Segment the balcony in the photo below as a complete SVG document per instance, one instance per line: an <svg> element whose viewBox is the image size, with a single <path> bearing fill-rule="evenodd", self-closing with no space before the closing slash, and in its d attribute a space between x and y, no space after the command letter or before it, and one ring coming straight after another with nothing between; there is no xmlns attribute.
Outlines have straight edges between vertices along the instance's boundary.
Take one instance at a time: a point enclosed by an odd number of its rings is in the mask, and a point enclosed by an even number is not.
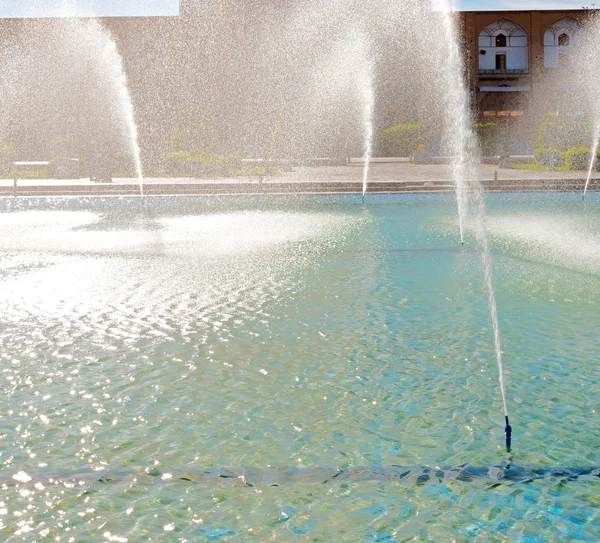
<svg viewBox="0 0 600 543"><path fill-rule="evenodd" d="M509 75L528 74L528 69L481 69L478 71L479 75Z"/></svg>

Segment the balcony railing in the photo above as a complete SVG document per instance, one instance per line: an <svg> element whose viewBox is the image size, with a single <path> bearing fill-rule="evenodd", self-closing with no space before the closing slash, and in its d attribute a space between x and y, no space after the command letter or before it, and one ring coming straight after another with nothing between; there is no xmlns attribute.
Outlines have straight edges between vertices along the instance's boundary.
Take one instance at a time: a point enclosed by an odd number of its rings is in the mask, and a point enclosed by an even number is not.
<svg viewBox="0 0 600 543"><path fill-rule="evenodd" d="M527 74L529 70L525 69L480 69L479 72L480 75L491 74L505 74L509 75L514 74Z"/></svg>

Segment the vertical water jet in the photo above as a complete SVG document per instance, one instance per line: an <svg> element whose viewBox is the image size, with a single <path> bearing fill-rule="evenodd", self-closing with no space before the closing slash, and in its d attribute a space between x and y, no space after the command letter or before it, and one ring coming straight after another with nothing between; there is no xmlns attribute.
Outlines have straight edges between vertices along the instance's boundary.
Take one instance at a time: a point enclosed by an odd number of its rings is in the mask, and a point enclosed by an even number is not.
<svg viewBox="0 0 600 543"><path fill-rule="evenodd" d="M512 429L508 421L508 411L497 306L492 270L492 259L485 221L485 203L482 185L479 180L476 166L477 144L471 126L471 118L468 93L463 79L464 67L458 41L458 31L454 14L456 10L454 0L441 0L444 32L448 46L445 78L448 90L447 99L448 124L447 129L448 147L452 157L453 175L456 191L461 239L464 244L464 231L467 219L471 221L480 249L484 273L484 279L488 297L488 306L493 329L494 346L505 420L506 446L510 451Z"/></svg>
<svg viewBox="0 0 600 543"><path fill-rule="evenodd" d="M364 66L364 72L361 76L362 82L360 86L363 105L364 139L364 162L362 182L362 190L363 204L367 192L369 171L373 149L373 137L374 133L373 122L375 99L373 86L372 71L372 67L369 63Z"/></svg>
<svg viewBox="0 0 600 543"><path fill-rule="evenodd" d="M134 162L135 174L139 184L140 196L144 196L143 175L138 130L135 120L134 107L128 86L122 58L115 42L106 29L102 28L99 22L95 19L88 22L91 27L104 42L99 60L103 65L114 89L125 130Z"/></svg>
<svg viewBox="0 0 600 543"><path fill-rule="evenodd" d="M2 67L1 90L7 106L11 110L10 121L2 122L1 131L8 131L17 142L17 152L21 157L41 159L50 161L67 158L79 158L84 168L81 173L108 181L116 171L132 170L143 195L143 174L140 148L132 98L128 88L124 64L116 42L100 20L90 17L82 17L72 4L64 2L59 17L29 20L20 28L20 41L2 52Z"/></svg>
<svg viewBox="0 0 600 543"><path fill-rule="evenodd" d="M593 172L595 166L597 161L597 155L600 142L600 119L596 119L594 123L593 132L592 153L591 151L590 163L584 191L582 196L582 200L584 200L587 193Z"/></svg>
<svg viewBox="0 0 600 543"><path fill-rule="evenodd" d="M444 137L446 149L451 158L452 176L455 187L459 226L460 242L464 246L465 236L465 227L467 218L468 186L476 177L475 165L476 143L471 128L468 94L469 90L465 87L463 74L464 70L462 57L458 42L458 31L454 14L455 9L454 0L441 0L444 40L448 47L445 71L443 77L447 92L445 98L448 115Z"/></svg>

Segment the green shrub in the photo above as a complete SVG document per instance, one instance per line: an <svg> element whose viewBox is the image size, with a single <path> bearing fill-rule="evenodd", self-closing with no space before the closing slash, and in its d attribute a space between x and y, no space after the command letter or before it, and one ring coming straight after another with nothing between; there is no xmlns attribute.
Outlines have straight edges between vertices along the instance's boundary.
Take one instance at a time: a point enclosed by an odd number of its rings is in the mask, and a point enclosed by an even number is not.
<svg viewBox="0 0 600 543"><path fill-rule="evenodd" d="M5 141L0 140L0 177L8 177L12 169L12 165L15 159L15 151L12 145Z"/></svg>
<svg viewBox="0 0 600 543"><path fill-rule="evenodd" d="M111 167L115 177L135 177L136 175L134 157L131 152L125 151L119 151L112 154L111 159Z"/></svg>
<svg viewBox="0 0 600 543"><path fill-rule="evenodd" d="M167 160L175 160L192 163L203 164L222 164L227 163L229 157L208 152L200 153L195 153L183 150L178 150L167 155Z"/></svg>
<svg viewBox="0 0 600 543"><path fill-rule="evenodd" d="M65 179L75 179L83 177L83 162L78 159L59 158L50 161L48 169L48 174L50 178Z"/></svg>
<svg viewBox="0 0 600 543"><path fill-rule="evenodd" d="M378 134L378 149L380 156L389 157L406 157L412 155L419 145L426 145L428 133L426 125L422 124L401 124L385 129Z"/></svg>
<svg viewBox="0 0 600 543"><path fill-rule="evenodd" d="M553 168L564 167L565 163L565 153L557 149L545 148L538 148L534 150L534 162L536 165L545 166L549 168Z"/></svg>
<svg viewBox="0 0 600 543"><path fill-rule="evenodd" d="M496 123L488 123L473 124L471 128L477 137L479 144L481 156L485 157L496 156L499 154L498 149L498 131Z"/></svg>
<svg viewBox="0 0 600 543"><path fill-rule="evenodd" d="M209 152L195 153L183 150L178 150L167 155L164 162L164 168L167 174L199 177L212 176L226 176L229 170L233 169L239 165L239 157L232 155L221 155Z"/></svg>
<svg viewBox="0 0 600 543"><path fill-rule="evenodd" d="M49 172L46 168L41 170L25 170L17 172L12 172L11 178L16 178L22 180L28 180L49 179Z"/></svg>
<svg viewBox="0 0 600 543"><path fill-rule="evenodd" d="M588 123L581 121L554 121L546 120L539 125L536 140L536 149L555 149L561 151L565 151L574 147L581 147L589 144L590 138Z"/></svg>
<svg viewBox="0 0 600 543"><path fill-rule="evenodd" d="M532 171L543 172L549 171L549 168L550 167L536 164L522 163L511 163L511 169L522 170Z"/></svg>
<svg viewBox="0 0 600 543"><path fill-rule="evenodd" d="M277 174L282 171L280 167L276 166L269 167L257 166L252 167L240 168L233 169L227 172L228 176L233 177L264 177Z"/></svg>
<svg viewBox="0 0 600 543"><path fill-rule="evenodd" d="M565 152L565 159L564 163L566 170L573 171L583 170L585 171L589 169L592 150L588 147L574 147ZM597 160L600 155L600 151L597 154Z"/></svg>

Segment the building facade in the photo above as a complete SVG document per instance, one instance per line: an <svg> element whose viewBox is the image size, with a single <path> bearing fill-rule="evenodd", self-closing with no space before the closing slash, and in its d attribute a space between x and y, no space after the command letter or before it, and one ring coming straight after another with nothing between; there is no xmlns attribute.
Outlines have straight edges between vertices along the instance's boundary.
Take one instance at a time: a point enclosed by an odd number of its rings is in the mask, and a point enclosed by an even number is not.
<svg viewBox="0 0 600 543"><path fill-rule="evenodd" d="M280 73L287 75L288 64L277 65L277 55L272 54L279 44L270 41L269 27L284 28L289 15L281 3L245 4L239 0L213 0L210 15L198 2L182 3L181 16L108 18L102 20L122 54L145 151L150 160L172 149L200 148L225 153L241 141L246 141L239 152L265 154L273 141L272 125L287 123L299 126L301 119L288 119L282 112L279 90ZM470 93L473 113L478 122L496 122L513 144L512 152L531 153L536 127L547 112L557 109L575 115L586 114L575 97L577 81L570 72L582 29L595 17L596 10L485 11L459 13L466 82ZM66 74L57 69L59 60L35 64L36 46L44 54L44 40L56 40L61 34L61 20L0 19L1 69L13 64L12 76L18 73L12 105L3 97L7 120L0 128L20 143L21 152L38 147L37 156L44 158L56 153L50 144L56 139L55 148L63 149L68 138L72 145L68 152L74 154L88 128L80 122L81 118L96 119L103 117L103 111L93 111L85 94L77 102L64 89L81 90L81 80L94 83L84 62L78 60L83 48L78 46L64 53L84 76L69 82ZM433 105L412 87L392 87L394 78L413 81L415 74L401 57L403 44L389 54L392 73L379 78L379 129L397 123L427 122L409 98L430 109ZM308 140L333 139L332 132L341 125L339 116L319 135L310 127L305 130ZM403 106L402 116L386 118L381 112L397 102ZM433 78L426 71L421 86L426 90ZM54 104L53 109L38 106L45 100ZM298 95L293 100L300 102L303 87L298 84ZM93 84L89 95L102 86L101 82ZM36 67L26 75L28 65ZM81 133L70 127L78 125Z"/></svg>
<svg viewBox="0 0 600 543"><path fill-rule="evenodd" d="M461 26L468 85L472 99L473 111L480 123L492 121L505 124L513 140L522 140L523 152L530 145L535 129L545 114L553 110L572 115L586 115L577 99L570 101L566 98L573 95L570 87L578 84L569 70L576 64L577 48L582 31L596 14L596 10L580 9L576 10L486 11L461 13Z"/></svg>

